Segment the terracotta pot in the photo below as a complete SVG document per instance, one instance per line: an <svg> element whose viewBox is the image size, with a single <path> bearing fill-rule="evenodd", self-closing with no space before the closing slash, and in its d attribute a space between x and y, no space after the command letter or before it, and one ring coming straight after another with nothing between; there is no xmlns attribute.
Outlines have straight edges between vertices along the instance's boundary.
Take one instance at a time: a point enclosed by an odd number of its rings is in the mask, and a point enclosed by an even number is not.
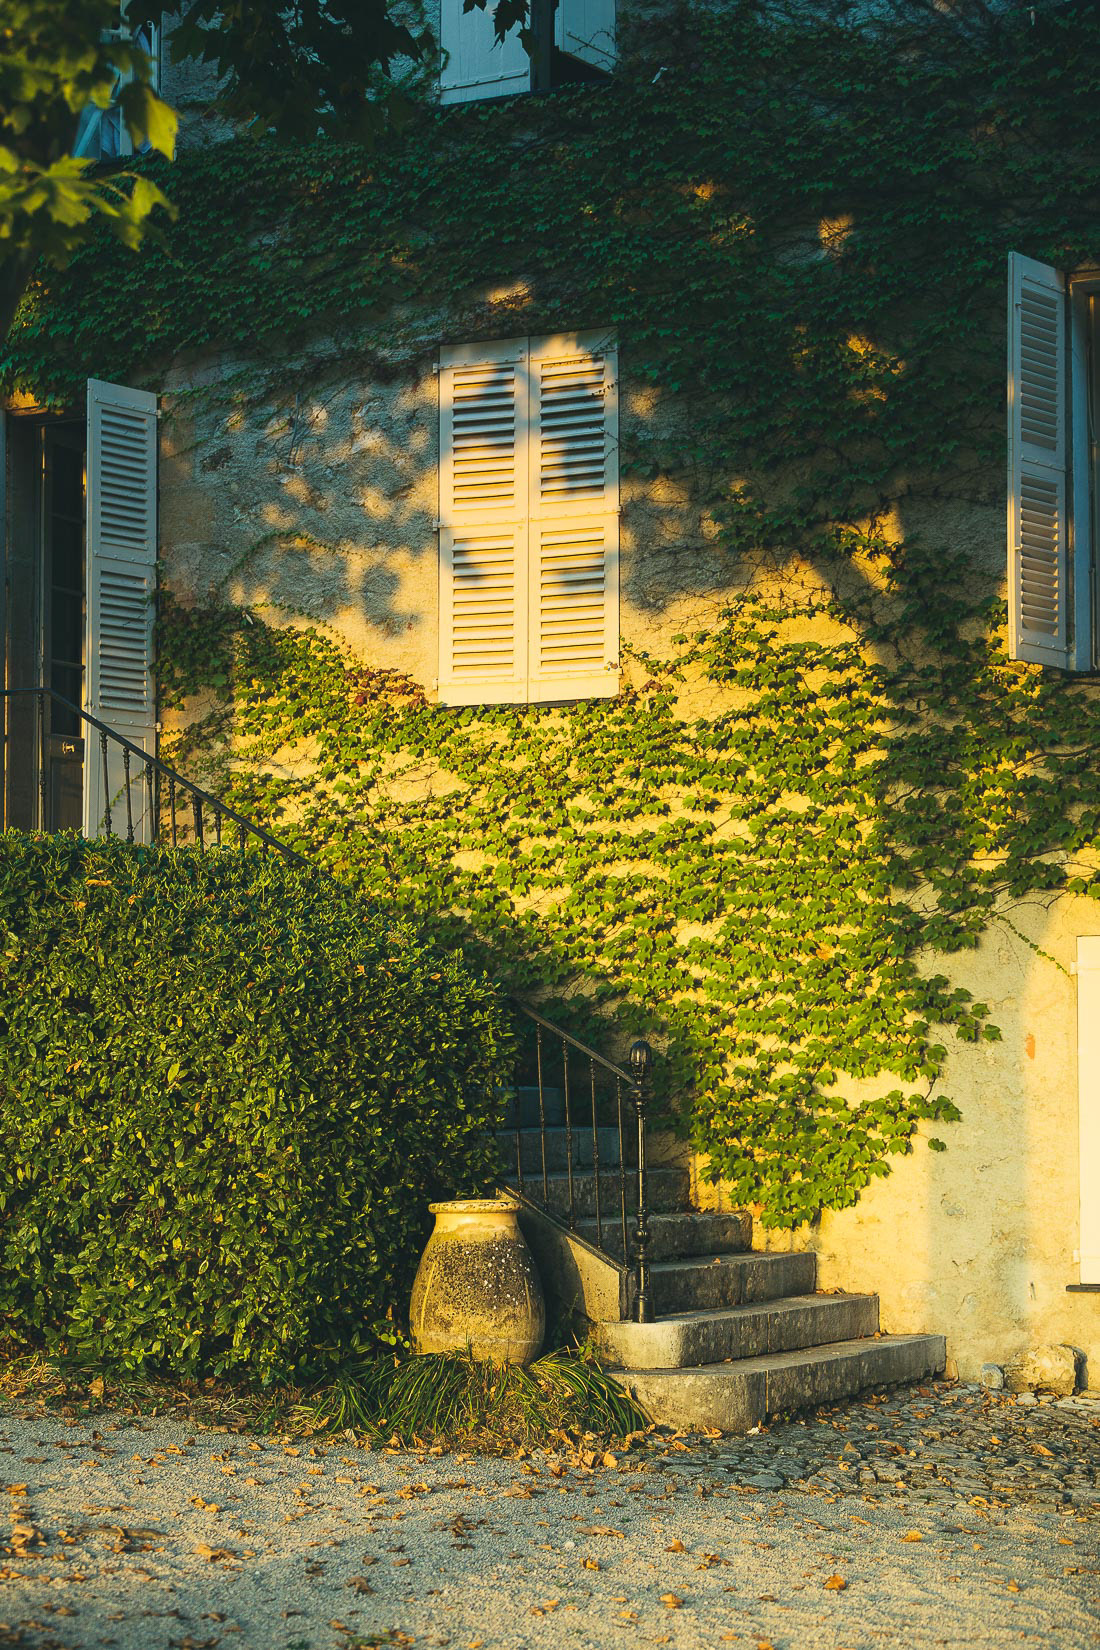
<svg viewBox="0 0 1100 1650"><path fill-rule="evenodd" d="M540 1350L545 1330L545 1312L540 1280L517 1220L519 1205L515 1199L499 1198L434 1203L430 1207L436 1223L420 1262L412 1292L410 1311L412 1341L416 1353L464 1350L468 1343L475 1358L500 1362L528 1363Z"/></svg>

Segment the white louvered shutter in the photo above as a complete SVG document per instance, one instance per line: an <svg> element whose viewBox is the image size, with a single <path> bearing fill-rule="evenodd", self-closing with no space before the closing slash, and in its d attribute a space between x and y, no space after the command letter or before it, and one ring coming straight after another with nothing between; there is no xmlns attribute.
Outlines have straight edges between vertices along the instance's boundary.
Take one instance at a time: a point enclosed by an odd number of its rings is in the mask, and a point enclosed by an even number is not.
<svg viewBox="0 0 1100 1650"><path fill-rule="evenodd" d="M493 17L495 0L488 0L484 9L476 8L463 12L463 0L442 0L440 18L440 40L443 56L440 78L441 101L444 105L530 91L531 62L515 31L510 31L502 43L496 40Z"/></svg>
<svg viewBox="0 0 1100 1650"><path fill-rule="evenodd" d="M529 698L534 701L613 696L618 692L618 440L616 351L608 334L594 332L568 337L532 340L530 360L531 389L530 558L529 587L530 627Z"/></svg>
<svg viewBox="0 0 1100 1650"><path fill-rule="evenodd" d="M615 0L559 0L555 16L555 42L558 49L599 69L610 71L616 63L616 13Z"/></svg>
<svg viewBox="0 0 1100 1650"><path fill-rule="evenodd" d="M1079 1262L1081 1283L1100 1284L1100 936L1081 936L1077 942L1078 1043L1078 1069L1080 1212Z"/></svg>
<svg viewBox="0 0 1100 1650"><path fill-rule="evenodd" d="M440 701L452 705L523 702L527 696L527 522L528 400L526 339L492 344L451 347L440 352Z"/></svg>
<svg viewBox="0 0 1100 1650"><path fill-rule="evenodd" d="M133 144L120 109L118 100L123 88L135 78L129 71L119 71L112 93L112 99L106 110L87 104L79 117L72 153L78 157L104 160L131 156L134 152ZM154 91L158 91L160 83L160 29L154 25L145 26L133 32L124 24L104 32L104 40L131 43L145 50L150 59L150 83ZM125 16L125 2L120 9Z"/></svg>
<svg viewBox="0 0 1100 1650"><path fill-rule="evenodd" d="M1017 254L1009 255L1008 467L1008 567L1010 655L1016 659L1071 668L1070 630L1069 543L1067 512L1068 441L1067 436L1066 330L1064 278L1057 270Z"/></svg>
<svg viewBox="0 0 1100 1650"><path fill-rule="evenodd" d="M86 710L143 750L155 755L155 692L153 676L153 634L157 539L157 406L155 394L89 379L87 389L87 557ZM125 772L120 750L108 741L108 772L104 774L101 745L95 729L86 729L83 834L102 835L109 802L114 833L127 833ZM131 758L130 811L136 840L151 841L152 825L142 764Z"/></svg>

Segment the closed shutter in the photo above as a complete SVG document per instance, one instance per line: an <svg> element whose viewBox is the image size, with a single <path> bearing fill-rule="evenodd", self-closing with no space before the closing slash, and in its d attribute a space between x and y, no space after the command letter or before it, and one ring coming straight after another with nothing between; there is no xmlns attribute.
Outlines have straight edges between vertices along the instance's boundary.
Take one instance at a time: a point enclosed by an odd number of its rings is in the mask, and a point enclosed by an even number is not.
<svg viewBox="0 0 1100 1650"><path fill-rule="evenodd" d="M616 354L606 334L590 333L572 337L532 340L530 361L532 416L530 564L529 587L530 637L529 698L540 701L591 696L612 697L618 692L618 442Z"/></svg>
<svg viewBox="0 0 1100 1650"><path fill-rule="evenodd" d="M92 104L86 105L79 118L72 153L78 157L104 160L132 156L134 149L118 100L124 87L133 81L134 75L127 70L118 72L108 108L101 109ZM133 32L124 25L104 32L104 37L108 43L115 40L128 44L132 43L146 52L150 60L149 81L154 91L158 91L160 83L160 29L154 25L146 25ZM148 142L142 144L142 152L148 152ZM121 8L124 16L127 7L123 4Z"/></svg>
<svg viewBox="0 0 1100 1650"><path fill-rule="evenodd" d="M1077 945L1079 1158L1080 1192L1079 1262L1081 1283L1100 1284L1100 936L1079 937Z"/></svg>
<svg viewBox="0 0 1100 1650"><path fill-rule="evenodd" d="M440 370L440 699L444 704L516 703L527 698L527 522L528 400L526 340L458 347L442 351Z"/></svg>
<svg viewBox="0 0 1100 1650"><path fill-rule="evenodd" d="M598 69L610 71L616 63L615 0L559 0L555 16L555 42L558 48Z"/></svg>
<svg viewBox="0 0 1100 1650"><path fill-rule="evenodd" d="M154 394L89 379L87 390L87 553L86 710L150 754L155 754L155 692L153 676L153 639L157 514L157 408ZM102 835L109 803L115 833L127 830L126 774L120 750L108 740L108 768L105 774L99 738L94 728L86 731L83 834ZM153 833L145 777L140 762L132 757L129 795L135 838L150 841Z"/></svg>
<svg viewBox="0 0 1100 1650"><path fill-rule="evenodd" d="M1071 668L1069 625L1068 442L1067 438L1066 329L1064 279L1058 271L1018 254L1009 255L1008 484L1008 567L1010 656L1016 659Z"/></svg>
<svg viewBox="0 0 1100 1650"><path fill-rule="evenodd" d="M529 91L531 82L530 60L515 31L510 31L502 43L496 40L493 16L495 0L487 0L486 7L463 11L463 0L442 0L440 18L440 42L443 56L440 77L441 102L445 104L476 100Z"/></svg>

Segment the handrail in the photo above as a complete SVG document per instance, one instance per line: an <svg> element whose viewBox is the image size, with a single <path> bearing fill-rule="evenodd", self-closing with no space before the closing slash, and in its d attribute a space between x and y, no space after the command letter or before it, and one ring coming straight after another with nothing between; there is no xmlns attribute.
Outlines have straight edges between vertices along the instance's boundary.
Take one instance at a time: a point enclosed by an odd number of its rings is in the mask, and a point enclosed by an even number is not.
<svg viewBox="0 0 1100 1650"><path fill-rule="evenodd" d="M175 832L174 791L178 787L199 805L195 811L196 833L200 847L206 847L202 807L207 804L213 813L218 842L222 820L231 820L243 837L246 833L287 858L307 867L312 863L304 856L222 801L188 779L159 758L150 754L120 733L54 690L45 688L22 688L17 689L0 689L0 698L29 697L38 701L40 717L40 738L45 740L44 702L48 700L75 715L98 731L104 764L104 778L109 791L106 752L108 739L128 755L134 754L143 766L147 777L153 773L168 780L171 793L170 807L172 811L173 837ZM44 798L48 780L44 746L41 751L42 765L39 780ZM107 835L112 835L109 799L106 815ZM129 781L129 769L127 763L126 774L127 788ZM133 841L132 829L127 835Z"/></svg>
<svg viewBox="0 0 1100 1650"><path fill-rule="evenodd" d="M573 1069L587 1061L587 1113L581 1134L590 1126L596 1247L604 1253L600 1145L600 1099L597 1093L597 1070L614 1085L612 1109L617 1136L617 1184L623 1260L634 1274L634 1313L639 1322L650 1320L648 1180L646 1131L652 1054L648 1043L638 1039L629 1050L629 1070L611 1061L514 997L511 1006L535 1027L535 1068L543 1209L553 1218L548 1159L549 1131L560 1126L547 1120L547 1065L555 1056L543 1047L549 1037L561 1062L562 1084L560 1094L565 1149L569 1229L576 1229L578 1200L574 1166L574 1079L569 1056L573 1054ZM160 801L153 778L167 782L172 847L177 845L176 792L181 791L190 800L197 846L206 849L204 807L212 814L216 842L221 847L223 821L236 824L241 848L250 837L294 862L310 868L310 860L128 738L51 688L0 688L0 699L34 698L37 705L41 826L46 830L49 813L49 766L46 703L58 706L98 732L104 786L106 835L113 833L109 744L122 751L128 843L135 841L130 757L136 757L143 770L154 840L160 835ZM525 1200L539 1205L525 1174L522 1107L518 1088L516 1094L516 1189ZM634 1130L627 1128L624 1101L633 1111ZM9 734L6 716L3 729L5 755ZM628 1166L628 1145L634 1148L634 1164ZM634 1181L634 1198L628 1198L628 1180ZM632 1202L633 1225L627 1211Z"/></svg>

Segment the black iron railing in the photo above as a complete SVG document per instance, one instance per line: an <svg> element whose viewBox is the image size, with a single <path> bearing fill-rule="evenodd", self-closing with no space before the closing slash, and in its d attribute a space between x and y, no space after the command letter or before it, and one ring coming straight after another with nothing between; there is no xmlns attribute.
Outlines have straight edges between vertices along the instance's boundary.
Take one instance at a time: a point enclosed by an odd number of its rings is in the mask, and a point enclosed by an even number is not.
<svg viewBox="0 0 1100 1650"><path fill-rule="evenodd" d="M650 1321L647 1129L652 1053L648 1043L636 1040L629 1052L629 1070L617 1065L520 1001L512 1000L525 1035L508 1131L514 1138L514 1176L508 1188L605 1254L618 1253L634 1274L634 1314L639 1322Z"/></svg>
<svg viewBox="0 0 1100 1650"><path fill-rule="evenodd" d="M36 825L41 829L51 829L50 810L52 711L61 710L67 723L93 731L83 739L83 763L89 771L85 778L101 784L102 809L98 811L96 835L119 836L132 843L139 840L205 848L212 845L256 843L290 860L307 866L308 859L132 741L51 689L0 689L0 698L32 702L34 709L38 801ZM9 778L12 769L9 718L4 716L4 772Z"/></svg>
<svg viewBox="0 0 1100 1650"><path fill-rule="evenodd" d="M652 1054L647 1042L635 1041L629 1052L629 1069L618 1066L523 1003L513 1001L524 1034L518 1084L514 1095L515 1175L510 1190L614 1259L616 1248L633 1275L634 1312L639 1322L650 1320L647 1130ZM0 699L29 703L34 726L22 728L24 748L31 739L36 770L37 818L18 822L51 830L51 738L70 738L73 727L91 730L83 739L84 790L93 776L102 805L91 822L94 834L202 849L255 843L294 862L308 866L308 859L129 739L52 689L0 689ZM7 786L13 770L9 717L3 717L3 776ZM66 730L57 736L55 721Z"/></svg>

